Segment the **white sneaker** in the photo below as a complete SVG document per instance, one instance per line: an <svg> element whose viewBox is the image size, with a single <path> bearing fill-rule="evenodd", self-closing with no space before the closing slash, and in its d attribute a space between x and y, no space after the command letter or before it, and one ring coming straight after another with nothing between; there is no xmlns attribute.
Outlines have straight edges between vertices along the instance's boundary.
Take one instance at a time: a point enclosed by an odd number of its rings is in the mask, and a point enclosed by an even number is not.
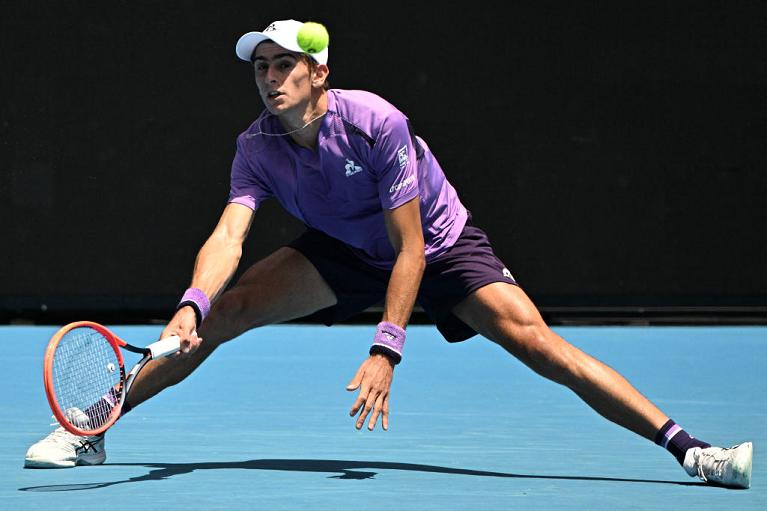
<svg viewBox="0 0 767 511"><path fill-rule="evenodd" d="M43 439L32 445L27 451L24 466L28 468L67 468L79 465L95 465L102 464L106 459L104 435L94 436L78 436L66 431L63 427L59 427ZM66 411L67 415L76 419L81 425L88 420L87 415L78 409L74 408Z"/></svg>
<svg viewBox="0 0 767 511"><path fill-rule="evenodd" d="M683 465L687 473L691 476L698 476L701 480L730 487L748 489L751 484L753 449L751 442L746 442L729 448L711 447L703 449L699 447L692 448L687 450Z"/></svg>

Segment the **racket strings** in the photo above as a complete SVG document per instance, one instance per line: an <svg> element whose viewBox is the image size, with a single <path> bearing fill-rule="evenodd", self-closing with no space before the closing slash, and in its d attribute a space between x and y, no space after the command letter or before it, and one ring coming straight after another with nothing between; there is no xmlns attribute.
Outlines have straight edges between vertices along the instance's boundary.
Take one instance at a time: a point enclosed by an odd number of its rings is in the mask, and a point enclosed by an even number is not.
<svg viewBox="0 0 767 511"><path fill-rule="evenodd" d="M100 427L108 421L119 400L119 395L122 373L117 355L108 340L97 330L86 327L79 327L65 334L60 341L54 355L52 370L54 388L59 407L69 422L80 429L92 430Z"/></svg>

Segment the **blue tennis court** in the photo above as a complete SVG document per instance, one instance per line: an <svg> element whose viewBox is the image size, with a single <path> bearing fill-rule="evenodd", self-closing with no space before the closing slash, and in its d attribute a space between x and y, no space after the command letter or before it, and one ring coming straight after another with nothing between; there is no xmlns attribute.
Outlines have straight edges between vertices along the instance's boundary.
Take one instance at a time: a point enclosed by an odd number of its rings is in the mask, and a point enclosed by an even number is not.
<svg viewBox="0 0 767 511"><path fill-rule="evenodd" d="M106 465L58 470L23 470L26 447L50 432L51 414L44 393L41 377L43 350L55 327L0 326L3 413L0 422L0 502L3 509L103 509L112 501L117 509L417 509L767 509L767 382L763 366L767 356L767 327L556 327L558 334L615 368L689 432L720 446L751 440L755 446L752 489L743 491L709 487L687 476L666 451L598 417L570 391L537 376L498 347L478 337L458 345L447 345L432 326L410 326L405 361L395 370L389 431L356 431L348 414L354 397L344 389L366 354L372 327L287 324L252 331L221 348L189 379L130 412L108 435ZM116 333L132 343L147 344L158 337L161 326L113 326Z"/></svg>

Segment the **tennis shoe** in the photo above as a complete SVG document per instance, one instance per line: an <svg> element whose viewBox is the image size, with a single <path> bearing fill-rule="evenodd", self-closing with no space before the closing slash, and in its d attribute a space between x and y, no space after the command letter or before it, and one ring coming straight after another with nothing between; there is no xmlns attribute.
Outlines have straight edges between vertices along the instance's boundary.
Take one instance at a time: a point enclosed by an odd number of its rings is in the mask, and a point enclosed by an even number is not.
<svg viewBox="0 0 767 511"><path fill-rule="evenodd" d="M26 454L24 467L29 468L69 468L78 465L96 465L104 463L106 456L104 435L92 436L78 436L69 432L62 427L59 427L44 438L31 446ZM66 413L71 422L81 427L87 425L88 417L85 413L76 408L70 408Z"/></svg>
<svg viewBox="0 0 767 511"><path fill-rule="evenodd" d="M751 442L747 442L728 448L713 447L705 448L696 447L687 450L683 465L687 473L691 476L696 476L705 482L712 483L733 488L749 488L751 484L753 449Z"/></svg>

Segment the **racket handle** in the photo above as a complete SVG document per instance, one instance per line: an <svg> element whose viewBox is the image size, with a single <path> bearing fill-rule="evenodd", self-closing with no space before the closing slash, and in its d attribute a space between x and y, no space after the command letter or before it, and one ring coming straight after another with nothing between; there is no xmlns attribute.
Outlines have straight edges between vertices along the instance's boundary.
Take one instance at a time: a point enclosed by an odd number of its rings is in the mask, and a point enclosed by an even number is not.
<svg viewBox="0 0 767 511"><path fill-rule="evenodd" d="M151 344L146 347L151 353L153 359L163 358L176 353L180 350L180 337L174 335Z"/></svg>

